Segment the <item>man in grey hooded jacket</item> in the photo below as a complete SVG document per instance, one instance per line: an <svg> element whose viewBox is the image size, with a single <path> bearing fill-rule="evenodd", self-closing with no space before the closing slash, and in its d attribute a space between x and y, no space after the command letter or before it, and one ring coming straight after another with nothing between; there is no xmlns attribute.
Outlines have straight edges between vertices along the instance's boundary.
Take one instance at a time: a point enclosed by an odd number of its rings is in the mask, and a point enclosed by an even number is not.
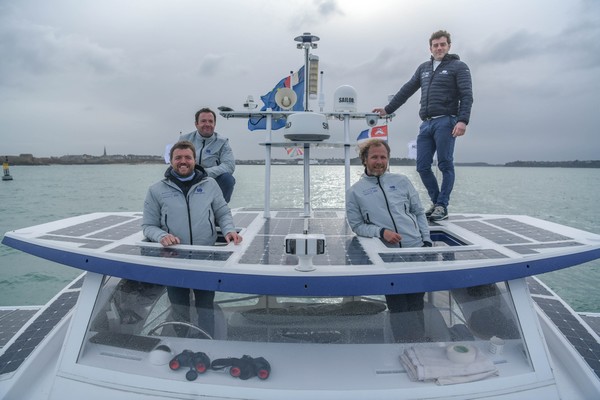
<svg viewBox="0 0 600 400"><path fill-rule="evenodd" d="M390 149L387 142L377 139L370 139L360 147L360 158L365 168L364 175L346 192L346 215L351 228L357 235L366 237L379 238L392 245L403 247L432 247L428 223L417 192L408 178L402 175L387 172ZM424 305L424 293L386 295L387 304L390 311L390 320L394 338L398 342L422 341L425 334L423 309Z"/></svg>
<svg viewBox="0 0 600 400"><path fill-rule="evenodd" d="M227 138L215 132L216 120L216 113L209 108L202 108L195 113L195 121L196 131L191 132L180 136L179 141L189 141L193 143L196 149L196 161L199 166L203 167L209 177L214 178L223 192L223 195L227 203L230 201L236 181L233 175L235 168L235 160L234 155Z"/></svg>
<svg viewBox="0 0 600 400"><path fill-rule="evenodd" d="M227 242L241 243L242 238L236 231L230 209L224 199L221 191L215 180L207 176L202 167L196 166L194 145L186 140L175 144L170 151L170 159L171 165L164 174L164 178L150 187L145 199L142 225L144 235L150 240L168 246L179 244L198 245L213 245L217 238L215 219L218 223ZM195 304L198 311L198 321L203 330L212 337L214 333L214 324L213 305L214 291L194 289ZM173 314L177 321L189 322L190 290L186 288L167 287L168 295L173 307ZM176 328L177 333L183 337L187 333L187 329Z"/></svg>

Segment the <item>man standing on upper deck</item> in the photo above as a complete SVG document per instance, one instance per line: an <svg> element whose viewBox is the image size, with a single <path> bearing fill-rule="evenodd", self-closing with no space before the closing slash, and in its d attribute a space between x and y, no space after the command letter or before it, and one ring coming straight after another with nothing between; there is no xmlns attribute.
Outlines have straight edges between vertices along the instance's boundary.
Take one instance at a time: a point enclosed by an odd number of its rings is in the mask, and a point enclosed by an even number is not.
<svg viewBox="0 0 600 400"><path fill-rule="evenodd" d="M346 216L352 230L359 236L380 238L386 242L401 247L432 247L428 224L417 192L410 181L406 176L387 172L390 153L389 144L379 139L370 139L360 146L360 156L365 171L359 180L346 192ZM386 296L394 338L397 342L423 341L425 334L423 309L424 305L424 293L393 294Z"/></svg>
<svg viewBox="0 0 600 400"><path fill-rule="evenodd" d="M202 167L209 177L214 178L221 189L226 202L229 203L233 192L234 186L236 181L233 175L235 168L235 159L227 138L224 137L214 131L216 124L216 113L209 108L203 108L195 113L195 125L198 130L180 136L179 141L188 141L194 144L197 151L196 158L197 164Z"/></svg>
<svg viewBox="0 0 600 400"><path fill-rule="evenodd" d="M453 155L456 138L465 134L470 115L473 100L471 74L467 65L461 61L458 55L448 53L451 47L451 38L448 32L442 30L432 33L429 41L432 58L419 66L410 80L403 85L386 107L372 110L382 116L393 113L401 106L421 87L421 95L419 115L422 121L417 139L417 170L432 202L431 206L425 214L433 221L446 219L448 215L447 209L455 178ZM438 167L442 173L441 189L431 167L435 151L437 151Z"/></svg>

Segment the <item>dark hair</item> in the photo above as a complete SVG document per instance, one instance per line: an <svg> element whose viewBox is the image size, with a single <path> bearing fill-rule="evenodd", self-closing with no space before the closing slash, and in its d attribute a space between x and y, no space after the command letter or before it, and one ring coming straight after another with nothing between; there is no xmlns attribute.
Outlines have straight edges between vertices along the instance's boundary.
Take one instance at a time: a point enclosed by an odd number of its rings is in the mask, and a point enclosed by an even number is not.
<svg viewBox="0 0 600 400"><path fill-rule="evenodd" d="M366 166L366 161L368 157L369 149L372 147L378 147L383 146L386 148L388 155L388 159L390 155L390 149L389 145L386 141L379 139L373 138L366 141L359 146L359 156L363 165Z"/></svg>
<svg viewBox="0 0 600 400"><path fill-rule="evenodd" d="M432 41L436 39L439 39L443 37L446 37L448 44L451 44L451 34L444 30L439 30L431 34L429 41L430 48L432 45Z"/></svg>
<svg viewBox="0 0 600 400"><path fill-rule="evenodd" d="M203 107L205 108L202 108L195 113L195 123L199 122L198 121L199 115L202 113L206 113L210 112L212 114L215 121L216 123L216 114L214 111L207 107Z"/></svg>
<svg viewBox="0 0 600 400"><path fill-rule="evenodd" d="M196 150L194 144L189 141L179 141L173 145L170 151L170 160L172 160L174 151L178 149L188 149L192 150L193 156L195 161L196 154Z"/></svg>

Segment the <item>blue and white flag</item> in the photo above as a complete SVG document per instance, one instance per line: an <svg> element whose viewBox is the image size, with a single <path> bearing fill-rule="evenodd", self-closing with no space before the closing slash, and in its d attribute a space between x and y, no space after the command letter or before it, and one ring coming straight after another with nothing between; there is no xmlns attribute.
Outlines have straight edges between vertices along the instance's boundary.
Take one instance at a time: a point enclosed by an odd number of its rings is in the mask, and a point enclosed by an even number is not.
<svg viewBox="0 0 600 400"><path fill-rule="evenodd" d="M357 140L359 144L369 139L375 138L387 141L388 136L387 125L377 126L364 130L358 135Z"/></svg>
<svg viewBox="0 0 600 400"><path fill-rule="evenodd" d="M416 159L417 157L417 145L416 140L413 140L408 143L408 157L406 158L412 159Z"/></svg>
<svg viewBox="0 0 600 400"><path fill-rule="evenodd" d="M278 90L282 88L292 88L296 94L297 98L296 104L292 108L293 111L302 111L304 108L304 65L296 72L279 81L272 91L262 96L261 99L264 104L264 106L259 110L264 111L269 108L274 111L278 111L282 109L276 104L275 97ZM262 129L266 129L266 117L262 116L249 118L248 125L248 129L252 131ZM272 130L276 130L284 127L286 123L286 119L278 119L276 120L272 120Z"/></svg>

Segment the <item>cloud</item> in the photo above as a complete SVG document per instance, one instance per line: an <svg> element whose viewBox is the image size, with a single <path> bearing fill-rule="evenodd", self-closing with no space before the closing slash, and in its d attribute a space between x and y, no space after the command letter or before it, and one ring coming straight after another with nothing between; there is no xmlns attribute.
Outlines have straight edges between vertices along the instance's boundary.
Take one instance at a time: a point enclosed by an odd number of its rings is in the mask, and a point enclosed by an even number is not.
<svg viewBox="0 0 600 400"><path fill-rule="evenodd" d="M199 74L202 75L214 76L217 71L218 71L225 61L225 57L223 55L209 54L202 59L199 69Z"/></svg>
<svg viewBox="0 0 600 400"><path fill-rule="evenodd" d="M557 0L491 0L487 2L461 1L437 5L435 14L431 9L433 2L401 2L393 0L368 3L363 0L215 1L180 0L173 2L146 0L88 2L69 0L24 0L0 3L0 143L8 154L31 152L38 156L69 154L98 154L106 144L109 153L161 154L165 144L179 133L193 130L193 114L200 106L239 108L249 93L257 100L290 71L302 65L303 52L297 50L293 38L307 31L322 38L313 53L320 57L320 67L324 72L325 110L331 109L335 88L348 84L357 88L359 108L364 111L380 106L412 76L418 65L429 58L427 40L432 31L442 28L453 34L452 51L459 54L472 70L475 101L467 135L457 143L457 161L512 161L517 154L522 159L584 159L600 152L595 116L600 99L595 83L600 70L596 55L600 53L600 1L576 0L569 3ZM238 159L261 158L265 149L257 144L265 138L259 133L249 134L243 120L218 120L218 130L229 137ZM390 127L392 145L402 154L416 134L420 121L418 117L420 93L416 93L398 112ZM364 128L357 122L351 122L352 136ZM338 124L331 124L339 139Z"/></svg>
<svg viewBox="0 0 600 400"><path fill-rule="evenodd" d="M118 49L108 49L81 35L64 33L53 27L42 25L26 20L21 19L13 20L3 17L0 21L0 52L11 57L4 57L0 65L0 84L4 84L17 78L24 80L33 78L44 79L52 76L65 74L72 77L79 74L90 74L107 75L117 73L123 69L123 53Z"/></svg>
<svg viewBox="0 0 600 400"><path fill-rule="evenodd" d="M331 19L337 16L343 16L344 13L336 0L312 0L312 2L308 4L302 4L300 10L291 17L289 25L292 31L301 31L302 33L314 28L328 22Z"/></svg>

